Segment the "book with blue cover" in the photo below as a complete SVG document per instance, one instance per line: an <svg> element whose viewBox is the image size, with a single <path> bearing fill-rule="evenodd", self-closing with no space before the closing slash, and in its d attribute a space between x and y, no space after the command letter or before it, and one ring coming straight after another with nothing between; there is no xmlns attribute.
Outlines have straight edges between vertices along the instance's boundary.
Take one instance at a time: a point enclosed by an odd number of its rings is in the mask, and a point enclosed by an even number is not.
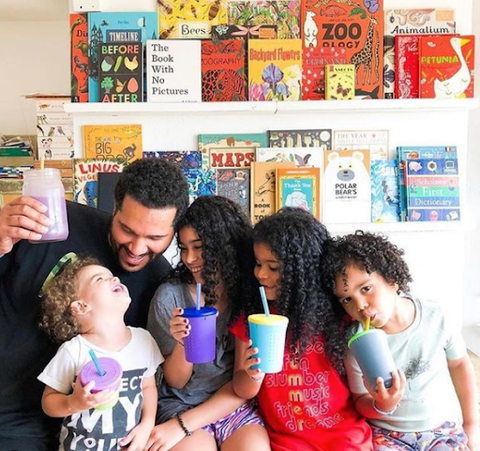
<svg viewBox="0 0 480 451"><path fill-rule="evenodd" d="M94 12L88 14L88 24L89 30L88 34L89 56L89 80L88 84L89 94L89 102L99 102L99 78L98 67L100 58L98 54L99 44L104 43L142 42L144 46L147 39L157 39L158 35L158 20L156 12Z"/></svg>
<svg viewBox="0 0 480 451"><path fill-rule="evenodd" d="M408 221L460 221L460 205L458 163L457 158L434 158L428 159L422 158L420 159L407 159L405 167L405 182L407 205Z"/></svg>
<svg viewBox="0 0 480 451"><path fill-rule="evenodd" d="M371 163L371 182L372 222L384 223L385 222L400 222L400 205L398 179L398 165L396 160L373 160Z"/></svg>
<svg viewBox="0 0 480 451"><path fill-rule="evenodd" d="M413 159L417 158L457 158L457 151L456 146L398 146L397 149L398 173L398 178L400 202L400 212L401 222L407 221L406 195L405 186L405 173L404 169L407 158Z"/></svg>
<svg viewBox="0 0 480 451"><path fill-rule="evenodd" d="M201 158L202 156L200 151L143 151L143 158L160 158L168 161L178 166L183 169L197 169L201 168Z"/></svg>

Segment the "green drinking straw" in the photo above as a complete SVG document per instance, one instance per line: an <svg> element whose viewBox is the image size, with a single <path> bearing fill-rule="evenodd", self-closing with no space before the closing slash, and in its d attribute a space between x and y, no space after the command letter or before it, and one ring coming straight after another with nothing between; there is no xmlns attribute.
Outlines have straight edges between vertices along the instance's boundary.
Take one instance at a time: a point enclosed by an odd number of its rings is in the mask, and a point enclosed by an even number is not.
<svg viewBox="0 0 480 451"><path fill-rule="evenodd" d="M106 373L105 372L101 366L99 361L93 349L90 349L89 352L91 358L96 368L98 374L103 377Z"/></svg>
<svg viewBox="0 0 480 451"><path fill-rule="evenodd" d="M260 286L259 288L262 302L266 317L267 315L267 318L270 314L268 304L266 297L265 290L263 286Z"/></svg>
<svg viewBox="0 0 480 451"><path fill-rule="evenodd" d="M201 306L200 307L201 299L201 287L202 287L201 283L197 283L196 286L196 309L197 311L200 310Z"/></svg>

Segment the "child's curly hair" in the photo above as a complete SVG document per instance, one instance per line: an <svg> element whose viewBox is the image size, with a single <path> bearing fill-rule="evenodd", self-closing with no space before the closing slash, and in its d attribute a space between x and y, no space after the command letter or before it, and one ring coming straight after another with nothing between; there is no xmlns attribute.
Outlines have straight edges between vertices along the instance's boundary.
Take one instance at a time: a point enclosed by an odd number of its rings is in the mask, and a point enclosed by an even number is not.
<svg viewBox="0 0 480 451"><path fill-rule="evenodd" d="M376 272L384 278L390 284L398 284L399 290L405 293L409 293L409 285L412 280L408 266L403 258L404 251L392 243L384 236L380 234L366 233L361 230L354 233L332 239L327 246L327 251L322 263L322 275L326 289L334 296L336 285L335 280L338 275L345 275L346 267L351 265L365 270L369 274ZM339 302L335 302L335 310L338 315L343 316L345 312Z"/></svg>
<svg viewBox="0 0 480 451"><path fill-rule="evenodd" d="M70 339L79 334L79 326L71 310L71 303L78 299L76 295L77 285L77 276L79 271L86 266L97 265L101 265L97 259L90 257L83 257L66 265L64 269L52 279L46 288L42 301L42 316L40 326L51 338L57 342L62 343Z"/></svg>

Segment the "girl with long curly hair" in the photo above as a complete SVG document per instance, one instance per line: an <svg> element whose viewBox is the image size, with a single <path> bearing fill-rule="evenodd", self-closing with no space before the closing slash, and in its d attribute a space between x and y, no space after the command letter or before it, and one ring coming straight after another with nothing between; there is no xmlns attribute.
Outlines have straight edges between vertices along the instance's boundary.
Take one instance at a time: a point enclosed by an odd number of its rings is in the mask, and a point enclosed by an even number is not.
<svg viewBox="0 0 480 451"><path fill-rule="evenodd" d="M257 396L260 412L265 422L273 451L299 450L303 451L348 450L368 451L372 449L370 428L356 411L344 377L343 362L346 351L346 343L342 331L345 325L334 316L331 299L324 293L319 270L329 236L325 227L310 214L300 209L286 208L262 220L255 226L253 236L256 264L254 272L259 284L263 287L272 313L286 316L289 320L282 371L275 374L264 374L252 367L261 361L254 356L259 350L251 347L246 320L248 315L263 312L260 296L248 301L243 308L244 317L239 319L230 329L236 337L236 360L233 384L235 392L240 396L248 399Z"/></svg>
<svg viewBox="0 0 480 451"><path fill-rule="evenodd" d="M157 422L149 443L150 451L169 449L176 451L190 450L215 451L219 448L223 451L270 450L268 436L255 406L234 394L231 382L234 364L234 341L227 328L237 315L241 304L247 300L253 280L252 272L253 260L251 236L252 228L249 220L238 204L222 196L204 196L195 200L175 227L181 260L168 281L160 286L151 302L148 327L166 359L163 365L163 379L160 386ZM201 306L213 306L218 310L216 348L216 354L214 362L194 365L186 360L183 339L190 334L189 320L181 316L185 308L195 306L196 286L200 282L202 286Z"/></svg>

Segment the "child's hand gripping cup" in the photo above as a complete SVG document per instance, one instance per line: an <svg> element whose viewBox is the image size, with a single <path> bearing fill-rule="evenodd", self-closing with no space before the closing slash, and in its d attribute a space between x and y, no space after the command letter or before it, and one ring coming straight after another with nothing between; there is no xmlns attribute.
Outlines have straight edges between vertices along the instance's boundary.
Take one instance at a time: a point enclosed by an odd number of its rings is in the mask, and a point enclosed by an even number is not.
<svg viewBox="0 0 480 451"><path fill-rule="evenodd" d="M250 338L252 341L252 347L258 349L258 353L253 356L260 359L260 363L251 368L255 369L259 368L264 373L276 373L282 371L285 344L287 327L289 320L285 316L270 314L254 314L248 316Z"/></svg>
<svg viewBox="0 0 480 451"><path fill-rule="evenodd" d="M382 330L376 329L370 329L359 332L348 340L348 345L362 372L369 389L376 392L376 381L378 377L382 377L386 388L392 387L392 373L397 369L389 347L386 334Z"/></svg>
<svg viewBox="0 0 480 451"><path fill-rule="evenodd" d="M216 326L217 310L212 307L203 307L201 308L185 308L182 316L189 320L190 330L190 334L183 339L185 350L185 358L189 363L199 364L211 362L215 359L216 351Z"/></svg>
<svg viewBox="0 0 480 451"><path fill-rule="evenodd" d="M96 407L96 410L102 411L110 409L114 407L118 400L123 372L121 365L114 359L106 357L102 357L97 359L97 364L92 360L86 363L79 374L80 381L83 387L93 380L96 383L90 392L95 393L105 390L110 390L116 394L109 403ZM98 364L100 367L100 372L97 365Z"/></svg>

